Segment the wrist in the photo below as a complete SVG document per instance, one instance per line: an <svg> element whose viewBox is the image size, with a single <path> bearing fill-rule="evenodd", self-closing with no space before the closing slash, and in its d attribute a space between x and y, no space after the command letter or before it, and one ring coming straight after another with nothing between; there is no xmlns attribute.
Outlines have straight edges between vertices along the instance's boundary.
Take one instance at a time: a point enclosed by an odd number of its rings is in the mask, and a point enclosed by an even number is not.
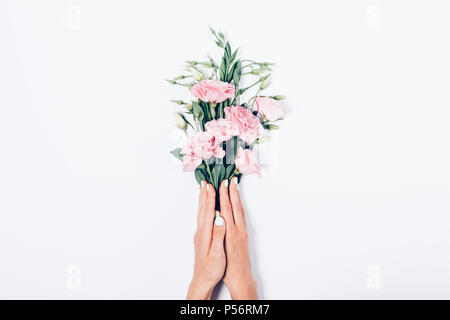
<svg viewBox="0 0 450 320"><path fill-rule="evenodd" d="M189 287L189 288L186 300L210 300L211 298L212 292L216 284L212 284L205 281L201 281L196 279L193 279Z"/></svg>
<svg viewBox="0 0 450 320"><path fill-rule="evenodd" d="M243 280L230 283L225 283L228 289L233 300L258 300L257 289L257 284L255 280L251 277Z"/></svg>

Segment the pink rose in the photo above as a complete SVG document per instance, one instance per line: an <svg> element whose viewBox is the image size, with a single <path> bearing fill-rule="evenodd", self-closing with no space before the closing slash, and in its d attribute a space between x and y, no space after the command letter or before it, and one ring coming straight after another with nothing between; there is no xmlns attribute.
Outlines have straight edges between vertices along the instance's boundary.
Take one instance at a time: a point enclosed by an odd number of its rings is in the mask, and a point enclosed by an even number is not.
<svg viewBox="0 0 450 320"><path fill-rule="evenodd" d="M264 129L260 122L259 118L254 115L250 110L245 108L241 106L232 106L224 109L225 111L226 119L233 122L234 126L238 128L239 132L239 137L249 144L253 142L264 133Z"/></svg>
<svg viewBox="0 0 450 320"><path fill-rule="evenodd" d="M194 171L201 163L203 159L208 159L213 157L222 158L225 156L225 152L220 146L220 144L213 135L207 132L200 132L195 135L190 137L186 145L182 149L180 153L185 155L183 158L183 171Z"/></svg>
<svg viewBox="0 0 450 320"><path fill-rule="evenodd" d="M229 83L216 80L202 80L197 84L192 87L191 92L196 97L205 102L216 103L221 103L229 98L233 98L235 94L235 89L233 85Z"/></svg>
<svg viewBox="0 0 450 320"><path fill-rule="evenodd" d="M239 130L232 121L225 119L220 119L216 120L211 120L205 124L205 129L214 136L219 143L227 141L233 137L239 135Z"/></svg>
<svg viewBox="0 0 450 320"><path fill-rule="evenodd" d="M284 117L285 113L286 113L283 107L280 103L273 99L268 97L256 97L255 100L258 112L262 115L268 120L271 121L275 121L280 119Z"/></svg>
<svg viewBox="0 0 450 320"><path fill-rule="evenodd" d="M242 147L239 149L235 159L235 164L237 168L242 174L247 175L253 174L256 173L261 177L260 166L253 152L249 149L242 149Z"/></svg>

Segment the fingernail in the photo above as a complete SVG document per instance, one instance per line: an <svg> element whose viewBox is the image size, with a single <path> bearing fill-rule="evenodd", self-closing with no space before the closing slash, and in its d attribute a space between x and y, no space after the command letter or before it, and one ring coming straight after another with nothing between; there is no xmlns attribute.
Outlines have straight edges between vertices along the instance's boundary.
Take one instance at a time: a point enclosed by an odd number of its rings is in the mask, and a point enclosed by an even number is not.
<svg viewBox="0 0 450 320"><path fill-rule="evenodd" d="M227 187L229 186L229 182L227 178L224 183L226 188Z"/></svg>
<svg viewBox="0 0 450 320"><path fill-rule="evenodd" d="M218 226L222 226L224 225L224 221L222 217L221 218L220 216L216 218L215 221L215 225Z"/></svg>
<svg viewBox="0 0 450 320"><path fill-rule="evenodd" d="M204 185L204 181L201 181L201 187L205 186Z"/></svg>
<svg viewBox="0 0 450 320"><path fill-rule="evenodd" d="M238 179L239 178L235 177L233 179L234 184L235 182L236 188L239 192L239 186Z"/></svg>
<svg viewBox="0 0 450 320"><path fill-rule="evenodd" d="M207 185L207 191L211 190L210 189L210 185L208 183Z"/></svg>
<svg viewBox="0 0 450 320"><path fill-rule="evenodd" d="M220 212L216 210L215 213L215 218L221 217L220 216Z"/></svg>

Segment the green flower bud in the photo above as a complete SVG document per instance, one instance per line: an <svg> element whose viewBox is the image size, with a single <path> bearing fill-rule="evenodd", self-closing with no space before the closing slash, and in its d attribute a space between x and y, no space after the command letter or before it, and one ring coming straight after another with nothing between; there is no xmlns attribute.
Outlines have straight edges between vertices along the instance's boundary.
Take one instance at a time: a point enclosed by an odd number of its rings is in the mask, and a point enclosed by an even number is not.
<svg viewBox="0 0 450 320"><path fill-rule="evenodd" d="M181 100L172 100L170 101L179 105L183 105L186 103Z"/></svg>
<svg viewBox="0 0 450 320"><path fill-rule="evenodd" d="M176 112L175 111L174 116L176 123L177 128L178 128L182 130L186 130L187 128L187 123L184 117L181 113Z"/></svg>
<svg viewBox="0 0 450 320"><path fill-rule="evenodd" d="M270 84L271 80L269 76L265 76L267 77L261 78L262 80L260 87L260 90L263 90L267 88Z"/></svg>
<svg viewBox="0 0 450 320"><path fill-rule="evenodd" d="M282 95L278 95L274 96L271 96L271 98L277 100L281 100L286 99L286 96Z"/></svg>
<svg viewBox="0 0 450 320"><path fill-rule="evenodd" d="M211 62L200 62L199 64L207 68L211 68L215 65Z"/></svg>
<svg viewBox="0 0 450 320"><path fill-rule="evenodd" d="M191 111L193 107L192 106L191 104L185 104L185 108L189 111Z"/></svg>
<svg viewBox="0 0 450 320"><path fill-rule="evenodd" d="M198 62L196 61L190 60L192 61L187 61L187 63L194 66L198 64Z"/></svg>
<svg viewBox="0 0 450 320"><path fill-rule="evenodd" d="M256 141L256 144L260 144L270 141L271 137L269 136L264 136L260 138L259 137Z"/></svg>
<svg viewBox="0 0 450 320"><path fill-rule="evenodd" d="M177 84L177 82L173 80L169 79L165 80L172 84Z"/></svg>
<svg viewBox="0 0 450 320"><path fill-rule="evenodd" d="M268 124L264 126L266 129L271 130L275 130L279 129L279 126L271 124Z"/></svg>
<svg viewBox="0 0 450 320"><path fill-rule="evenodd" d="M251 71L251 74L256 75L258 75L262 73L264 71L261 69L255 69Z"/></svg>
<svg viewBox="0 0 450 320"><path fill-rule="evenodd" d="M194 77L197 81L200 81L204 79L204 77L203 73L198 70L197 69L193 67L190 67L186 69L190 72L191 72Z"/></svg>

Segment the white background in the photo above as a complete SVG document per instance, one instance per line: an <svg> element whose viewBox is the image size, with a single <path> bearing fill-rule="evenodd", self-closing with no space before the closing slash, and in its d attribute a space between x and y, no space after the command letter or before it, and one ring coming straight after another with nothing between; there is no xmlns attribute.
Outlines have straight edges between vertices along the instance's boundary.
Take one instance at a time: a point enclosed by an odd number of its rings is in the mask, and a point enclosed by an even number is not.
<svg viewBox="0 0 450 320"><path fill-rule="evenodd" d="M0 298L184 298L192 274L194 234L198 188L192 174L184 174L168 153L176 139L172 112L179 110L169 99L190 98L186 89L170 86L164 79L181 74L185 59L204 59L207 53L218 55L207 25L225 32L244 57L277 63L269 94L285 94L289 116L281 123L274 169L260 179L255 176L244 179L241 187L249 220L252 257L261 297L269 299L340 298L450 298L450 141L450 61L448 1L198 1L2 0L0 4ZM218 297L229 297L223 288Z"/></svg>

